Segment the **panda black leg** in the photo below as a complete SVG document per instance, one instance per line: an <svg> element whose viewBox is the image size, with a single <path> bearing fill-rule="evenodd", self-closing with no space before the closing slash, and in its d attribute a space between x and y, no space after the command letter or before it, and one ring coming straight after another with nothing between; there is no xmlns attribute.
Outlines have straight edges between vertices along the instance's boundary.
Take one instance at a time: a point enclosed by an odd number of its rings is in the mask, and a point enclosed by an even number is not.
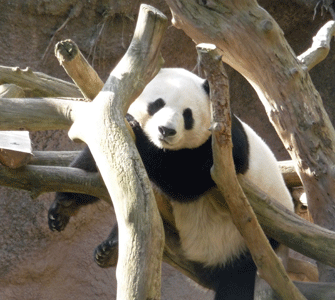
<svg viewBox="0 0 335 300"><path fill-rule="evenodd" d="M100 267L105 268L113 266L116 266L118 257L118 228L117 223L113 226L112 230L107 239L98 246L96 248L94 252L94 259L95 261Z"/></svg>
<svg viewBox="0 0 335 300"><path fill-rule="evenodd" d="M48 220L49 228L53 231L60 231L64 230L69 221L70 217L74 215L79 211L80 207L84 205L91 204L99 200L98 198L89 195L74 193L69 193L57 192L56 196L54 201L50 207L48 213ZM73 161L70 165L70 167L80 168L81 169L90 172L97 172L97 168L94 160L88 147L87 146Z"/></svg>
<svg viewBox="0 0 335 300"><path fill-rule="evenodd" d="M256 270L252 271L254 272L240 274L240 276L236 276L232 275L228 280L223 281L216 291L214 300L254 300L254 288L255 284Z"/></svg>
<svg viewBox="0 0 335 300"><path fill-rule="evenodd" d="M219 267L210 274L214 283L215 296L214 300L253 300L254 296L254 290L256 274L257 269L251 257L250 253L246 253L246 254L228 264L221 268Z"/></svg>
<svg viewBox="0 0 335 300"><path fill-rule="evenodd" d="M64 230L69 221L71 216L75 215L83 205L91 204L99 200L98 198L89 195L73 193L60 193L58 192L53 203L51 205L48 212L48 222L50 230L55 231L60 231Z"/></svg>

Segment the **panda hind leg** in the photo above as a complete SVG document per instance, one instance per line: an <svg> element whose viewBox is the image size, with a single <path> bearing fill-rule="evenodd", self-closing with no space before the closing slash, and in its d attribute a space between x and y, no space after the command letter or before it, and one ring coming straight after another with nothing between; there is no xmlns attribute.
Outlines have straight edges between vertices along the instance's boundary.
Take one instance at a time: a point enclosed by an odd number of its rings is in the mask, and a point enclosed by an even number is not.
<svg viewBox="0 0 335 300"><path fill-rule="evenodd" d="M248 252L243 255L222 267L221 269L219 268L215 274L214 272L215 277L214 282L216 281L215 288L215 300L254 300L254 290L256 274L257 269L255 265L249 252Z"/></svg>
<svg viewBox="0 0 335 300"><path fill-rule="evenodd" d="M64 230L70 219L70 217L74 215L79 211L80 207L89 204L91 204L99 200L99 199L93 196L83 194L75 193L61 192L57 192L54 201L51 205L48 212L48 223L50 230L55 231L60 231ZM73 161L69 166L72 167L81 169L90 172L97 172L97 168L95 162L91 153L88 147L85 147Z"/></svg>
<svg viewBox="0 0 335 300"><path fill-rule="evenodd" d="M118 258L118 227L116 222L115 224L112 229L112 230L107 239L98 246L96 248L94 252L94 259L95 261L100 267L105 268L116 266Z"/></svg>

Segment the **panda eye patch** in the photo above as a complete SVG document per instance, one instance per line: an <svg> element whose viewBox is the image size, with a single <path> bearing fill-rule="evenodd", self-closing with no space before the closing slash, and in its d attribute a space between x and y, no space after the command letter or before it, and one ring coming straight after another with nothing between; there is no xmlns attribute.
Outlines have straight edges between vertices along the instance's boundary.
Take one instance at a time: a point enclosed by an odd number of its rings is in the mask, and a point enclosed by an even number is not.
<svg viewBox="0 0 335 300"><path fill-rule="evenodd" d="M162 108L165 106L165 101L161 98L159 98L153 102L149 104L147 110L149 115L152 116Z"/></svg>
<svg viewBox="0 0 335 300"><path fill-rule="evenodd" d="M184 124L185 129L187 130L191 130L193 128L194 122L192 111L190 108L186 108L183 112Z"/></svg>

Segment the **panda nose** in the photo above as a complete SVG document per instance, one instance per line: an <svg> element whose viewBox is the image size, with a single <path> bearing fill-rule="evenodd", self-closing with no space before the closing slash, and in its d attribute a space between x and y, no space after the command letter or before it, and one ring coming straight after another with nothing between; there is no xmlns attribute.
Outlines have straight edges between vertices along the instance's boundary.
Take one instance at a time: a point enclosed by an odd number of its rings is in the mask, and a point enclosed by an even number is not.
<svg viewBox="0 0 335 300"><path fill-rule="evenodd" d="M162 137L167 137L172 136L176 134L176 130L174 129L163 126L159 126L158 128L160 133L164 136Z"/></svg>

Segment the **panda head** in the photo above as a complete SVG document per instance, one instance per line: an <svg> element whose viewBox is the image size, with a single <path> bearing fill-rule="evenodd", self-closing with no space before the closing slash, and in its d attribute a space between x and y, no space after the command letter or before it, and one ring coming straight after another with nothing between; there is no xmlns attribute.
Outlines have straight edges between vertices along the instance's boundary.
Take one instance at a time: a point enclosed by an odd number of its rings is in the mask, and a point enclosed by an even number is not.
<svg viewBox="0 0 335 300"><path fill-rule="evenodd" d="M211 118L210 113L210 104L208 94L208 86L207 82L194 74L184 69L161 69L154 79L149 83L141 94L130 107L128 113L132 115L139 123L141 127L153 144L160 148L172 150L177 150L187 148L197 148L207 141L210 135L209 127Z"/></svg>

